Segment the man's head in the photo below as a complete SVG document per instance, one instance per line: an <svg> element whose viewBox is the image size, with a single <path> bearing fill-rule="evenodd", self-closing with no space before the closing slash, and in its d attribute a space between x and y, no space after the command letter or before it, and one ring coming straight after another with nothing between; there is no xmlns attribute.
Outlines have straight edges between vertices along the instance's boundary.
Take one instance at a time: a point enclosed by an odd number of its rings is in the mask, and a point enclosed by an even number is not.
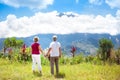
<svg viewBox="0 0 120 80"><path fill-rule="evenodd" d="M55 34L53 37L53 41L56 41L57 40L57 36Z"/></svg>
<svg viewBox="0 0 120 80"><path fill-rule="evenodd" d="M39 41L39 37L37 36L35 36L33 40L35 41L33 42L38 42Z"/></svg>

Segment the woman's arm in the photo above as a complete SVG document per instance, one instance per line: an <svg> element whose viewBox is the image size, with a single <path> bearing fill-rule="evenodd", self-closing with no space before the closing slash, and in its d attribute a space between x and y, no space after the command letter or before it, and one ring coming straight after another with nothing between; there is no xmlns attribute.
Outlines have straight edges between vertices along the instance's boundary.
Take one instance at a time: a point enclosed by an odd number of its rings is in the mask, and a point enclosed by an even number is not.
<svg viewBox="0 0 120 80"><path fill-rule="evenodd" d="M41 53L44 54L44 53L41 47L40 46L38 47Z"/></svg>

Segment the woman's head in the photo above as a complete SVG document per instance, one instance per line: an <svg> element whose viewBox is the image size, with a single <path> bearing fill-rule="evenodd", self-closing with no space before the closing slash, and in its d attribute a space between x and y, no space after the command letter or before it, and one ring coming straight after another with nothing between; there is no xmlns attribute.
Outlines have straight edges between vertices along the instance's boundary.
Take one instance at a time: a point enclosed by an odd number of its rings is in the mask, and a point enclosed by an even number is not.
<svg viewBox="0 0 120 80"><path fill-rule="evenodd" d="M37 36L35 36L33 40L35 41L33 42L38 42L39 41L39 37Z"/></svg>

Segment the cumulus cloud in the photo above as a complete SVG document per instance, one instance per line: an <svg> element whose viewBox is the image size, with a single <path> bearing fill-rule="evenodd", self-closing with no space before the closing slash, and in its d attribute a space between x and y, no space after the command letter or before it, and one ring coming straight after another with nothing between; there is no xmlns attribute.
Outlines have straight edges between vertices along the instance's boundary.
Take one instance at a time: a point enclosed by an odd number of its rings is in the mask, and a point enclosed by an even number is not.
<svg viewBox="0 0 120 80"><path fill-rule="evenodd" d="M51 33L60 34L78 33L108 33L112 35L120 34L120 20L119 15L120 17L120 11L117 12L115 17L109 14L104 17L100 15L95 16L93 15L81 15L76 13L68 12L63 14L65 15L61 16L57 16L60 14L56 11L54 11L52 12L45 13L39 12L37 13L33 16L29 17L23 16L25 17L18 18L14 15L8 15L6 20L0 22L0 37L10 37L14 36L19 37L25 37L33 35L42 33L43 34ZM70 17L66 16L69 15L72 14L76 16L68 16Z"/></svg>
<svg viewBox="0 0 120 80"><path fill-rule="evenodd" d="M89 0L89 3L97 5L101 5L103 2L103 0Z"/></svg>
<svg viewBox="0 0 120 80"><path fill-rule="evenodd" d="M120 10L117 10L116 15L120 20Z"/></svg>
<svg viewBox="0 0 120 80"><path fill-rule="evenodd" d="M27 7L33 9L33 8L42 9L46 8L48 5L52 5L54 0L0 0L0 3L3 3L8 5L11 6L18 8L21 7Z"/></svg>
<svg viewBox="0 0 120 80"><path fill-rule="evenodd" d="M120 0L104 0L106 1L102 0L88 0L89 2L89 3L97 5L100 5L104 3L102 2L104 2L110 6L112 8L120 8Z"/></svg>
<svg viewBox="0 0 120 80"><path fill-rule="evenodd" d="M120 8L120 0L105 0L106 3L112 8Z"/></svg>

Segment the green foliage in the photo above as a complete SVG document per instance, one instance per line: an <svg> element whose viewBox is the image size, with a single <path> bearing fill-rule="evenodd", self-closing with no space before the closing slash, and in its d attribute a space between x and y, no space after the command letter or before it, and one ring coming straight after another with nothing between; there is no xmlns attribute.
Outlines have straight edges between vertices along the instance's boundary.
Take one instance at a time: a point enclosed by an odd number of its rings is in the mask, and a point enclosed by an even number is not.
<svg viewBox="0 0 120 80"><path fill-rule="evenodd" d="M59 63L65 65L69 64L72 65L79 64L85 62L86 63L90 63L98 65L100 65L104 64L102 60L97 56L99 55L93 55L95 56L91 55L85 56L83 54L79 54L79 55L74 56L76 57L71 57L63 56L59 59ZM24 62L32 62L32 60L31 53L29 52L26 52L26 54L24 57L19 51L19 49L16 49L12 55L11 56L11 57L7 55L8 56L0 54L0 58L6 59L6 58L11 60L13 62L21 62L19 63ZM48 58L44 57L43 53L42 55L41 53L41 61L42 65L49 65L50 61L49 62ZM115 63L115 61L113 60L110 61L113 63ZM27 50L29 51L29 49Z"/></svg>
<svg viewBox="0 0 120 80"><path fill-rule="evenodd" d="M100 52L102 60L105 61L109 58L110 58L110 54L112 47L113 49L113 44L111 40L104 38L103 38L99 40L99 51L102 51Z"/></svg>
<svg viewBox="0 0 120 80"><path fill-rule="evenodd" d="M116 54L120 59L120 46L116 51L115 55Z"/></svg>
<svg viewBox="0 0 120 80"><path fill-rule="evenodd" d="M66 54L64 51L63 55L59 60L60 64L71 64L71 65L75 64L79 64L83 62L85 62L90 63L88 62L95 64L102 64L102 61L101 60L105 61L105 59L106 61L108 57L109 58L108 54L109 55L111 50L113 47L112 41L104 38L102 39L100 39L99 42L99 48L98 52L99 54L99 58L98 56L94 56L88 55L90 56L84 56L83 54L75 55L75 57L66 57L65 54ZM18 40L14 37L10 38L6 38L4 41L4 45L7 47L12 47L13 49L13 53L11 57L12 60L22 62L22 61L26 61L30 62L32 61L31 56L30 48L27 48L26 51L26 57L25 59L23 55L22 57L20 50L20 46L22 46L23 42L22 40ZM44 65L48 65L49 63L48 59L46 58L42 55L41 56L42 64ZM120 51L118 51L120 50L116 51L116 53L120 59L119 53ZM0 55L0 57L3 57L3 55Z"/></svg>
<svg viewBox="0 0 120 80"><path fill-rule="evenodd" d="M93 59L92 63L98 65L102 65L103 64L103 60L102 62L101 59L96 56L93 58Z"/></svg>
<svg viewBox="0 0 120 80"><path fill-rule="evenodd" d="M95 56L91 55L89 55L85 57L85 62L90 63L92 63L97 65L101 65L102 63L101 59L97 56L93 55Z"/></svg>
<svg viewBox="0 0 120 80"><path fill-rule="evenodd" d="M51 76L50 71L50 66L48 65L43 65L42 63L42 75L40 75L37 71L34 75L32 72L32 64L31 62L23 63L15 62L11 62L7 59L4 59L0 58L0 80L119 80L120 78L120 66L118 65L112 64L114 65L108 66L110 65L96 65L89 63L83 63L85 62L78 64L72 65L68 64L64 65L59 65L60 71L59 69L60 73L59 75Z"/></svg>
<svg viewBox="0 0 120 80"><path fill-rule="evenodd" d="M43 57L45 56L41 54L41 64L44 65L49 65L49 60L45 57Z"/></svg>
<svg viewBox="0 0 120 80"><path fill-rule="evenodd" d="M90 55L89 55L85 57L85 61L88 62L92 62L94 58L94 56Z"/></svg>
<svg viewBox="0 0 120 80"><path fill-rule="evenodd" d="M16 43L17 47L21 47L23 43L23 40L16 40Z"/></svg>
<svg viewBox="0 0 120 80"><path fill-rule="evenodd" d="M62 64L69 64L70 63L70 59L72 59L65 56L62 56L59 61L61 65Z"/></svg>
<svg viewBox="0 0 120 80"><path fill-rule="evenodd" d="M7 37L4 41L4 45L7 47L9 47L11 44L9 37L8 39Z"/></svg>
<svg viewBox="0 0 120 80"><path fill-rule="evenodd" d="M73 58L71 59L70 64L78 64L84 61L84 59L83 54L78 54L80 55L77 55Z"/></svg>
<svg viewBox="0 0 120 80"><path fill-rule="evenodd" d="M116 60L117 64L120 64L120 47L116 50L115 55L116 53Z"/></svg>
<svg viewBox="0 0 120 80"><path fill-rule="evenodd" d="M4 46L7 47L19 47L23 44L23 40L18 40L14 37L10 37L12 38L6 38L4 41Z"/></svg>

